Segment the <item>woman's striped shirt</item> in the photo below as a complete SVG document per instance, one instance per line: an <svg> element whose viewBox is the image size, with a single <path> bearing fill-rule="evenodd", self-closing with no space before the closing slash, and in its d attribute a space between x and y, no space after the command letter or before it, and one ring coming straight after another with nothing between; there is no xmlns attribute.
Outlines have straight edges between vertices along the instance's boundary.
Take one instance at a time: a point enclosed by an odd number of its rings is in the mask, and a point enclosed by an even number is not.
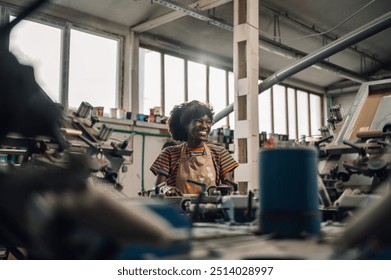
<svg viewBox="0 0 391 280"><path fill-rule="evenodd" d="M181 152L183 144L180 145L170 146L162 150L162 151L150 168L154 175L161 174L167 177L167 185L175 186ZM216 186L219 185L220 179L224 174L233 170L239 165L224 147L213 144L208 143L207 146L210 150L212 158L216 172ZM204 148L196 149L186 148L186 156L195 156L204 154Z"/></svg>

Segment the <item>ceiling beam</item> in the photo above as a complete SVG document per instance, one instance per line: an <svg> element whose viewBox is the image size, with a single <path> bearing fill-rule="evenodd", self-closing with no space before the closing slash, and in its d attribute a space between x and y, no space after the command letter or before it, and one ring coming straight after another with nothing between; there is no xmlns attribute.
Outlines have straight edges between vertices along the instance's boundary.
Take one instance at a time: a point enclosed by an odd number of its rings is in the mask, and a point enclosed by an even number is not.
<svg viewBox="0 0 391 280"><path fill-rule="evenodd" d="M188 15L183 11L174 11L164 15L142 23L138 25L131 27L131 30L135 32L141 33L160 26L180 18ZM233 0L199 0L187 6L189 8L198 10L203 11L214 8L232 1Z"/></svg>
<svg viewBox="0 0 391 280"><path fill-rule="evenodd" d="M301 58L306 56L307 54L284 45L280 43L277 43L260 35L259 36L259 48L278 55L291 59L295 59ZM185 8L179 4L174 1L168 0L152 0L156 3L175 9L176 12L183 12L190 16L194 17L198 19L207 21L212 24L218 27L231 31L234 29L230 25L216 20L206 15L199 13L192 8ZM325 71L336 73L337 75L350 80L360 83L369 81L369 79L359 74L328 62L324 61L320 61L315 64L311 66Z"/></svg>
<svg viewBox="0 0 391 280"><path fill-rule="evenodd" d="M299 21L299 20L289 16L287 12L284 13L264 5L261 6L267 11L274 16L277 16L282 19L289 24L292 24L305 30L312 35L318 35L320 39L322 37L329 41L334 41L339 38L336 36L332 36L322 31L316 29L315 26L307 25L309 24ZM350 46L348 49L361 56L370 59L375 62L383 68L386 69L391 70L390 66L378 59L373 55L358 49L357 46Z"/></svg>

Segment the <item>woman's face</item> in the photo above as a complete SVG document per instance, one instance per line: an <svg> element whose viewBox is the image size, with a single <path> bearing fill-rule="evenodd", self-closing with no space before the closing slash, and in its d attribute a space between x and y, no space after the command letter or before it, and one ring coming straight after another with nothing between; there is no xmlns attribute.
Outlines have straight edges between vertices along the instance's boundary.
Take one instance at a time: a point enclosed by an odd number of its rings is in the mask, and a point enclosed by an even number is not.
<svg viewBox="0 0 391 280"><path fill-rule="evenodd" d="M210 118L206 115L200 118L194 119L193 119L190 123L186 128L187 135L188 137L188 141L187 139L188 144L198 145L208 140L208 136L210 132L212 124L212 122Z"/></svg>

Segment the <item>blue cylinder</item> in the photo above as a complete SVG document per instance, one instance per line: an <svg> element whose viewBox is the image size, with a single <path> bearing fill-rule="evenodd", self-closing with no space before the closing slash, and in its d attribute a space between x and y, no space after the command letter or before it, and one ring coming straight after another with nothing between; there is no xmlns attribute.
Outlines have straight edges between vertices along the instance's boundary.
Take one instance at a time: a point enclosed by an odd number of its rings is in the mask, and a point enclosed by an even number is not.
<svg viewBox="0 0 391 280"><path fill-rule="evenodd" d="M307 147L294 148L285 148L261 149L259 153L260 203L260 220L261 232L269 234L274 234L276 238L302 238L308 235L315 235L320 233L320 215L318 193L317 170L318 155L317 150Z"/></svg>

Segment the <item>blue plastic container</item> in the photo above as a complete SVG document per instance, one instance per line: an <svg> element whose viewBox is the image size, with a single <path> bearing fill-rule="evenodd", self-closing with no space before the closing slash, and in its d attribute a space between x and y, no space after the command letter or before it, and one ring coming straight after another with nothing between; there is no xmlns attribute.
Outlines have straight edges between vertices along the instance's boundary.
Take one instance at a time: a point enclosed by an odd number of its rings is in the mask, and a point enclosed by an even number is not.
<svg viewBox="0 0 391 280"><path fill-rule="evenodd" d="M262 232L268 234L274 234L276 238L290 239L301 238L306 236L319 234L320 230L320 216L318 195L317 168L318 157L316 149L305 147L297 148L285 148L261 149L259 153L260 173L260 224Z"/></svg>

